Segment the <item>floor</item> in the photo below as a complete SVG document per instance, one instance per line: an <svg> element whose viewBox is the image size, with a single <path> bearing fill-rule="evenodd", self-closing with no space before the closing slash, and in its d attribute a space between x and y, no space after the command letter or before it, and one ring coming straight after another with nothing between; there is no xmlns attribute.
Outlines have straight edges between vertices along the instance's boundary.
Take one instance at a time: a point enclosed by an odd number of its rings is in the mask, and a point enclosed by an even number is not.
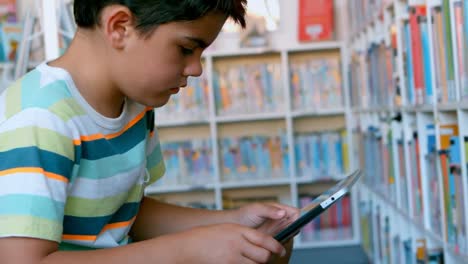
<svg viewBox="0 0 468 264"><path fill-rule="evenodd" d="M325 248L315 249L298 249L293 252L290 262L290 264L322 264L320 263L329 264L369 264L368 258L361 247L357 246L350 247Z"/></svg>

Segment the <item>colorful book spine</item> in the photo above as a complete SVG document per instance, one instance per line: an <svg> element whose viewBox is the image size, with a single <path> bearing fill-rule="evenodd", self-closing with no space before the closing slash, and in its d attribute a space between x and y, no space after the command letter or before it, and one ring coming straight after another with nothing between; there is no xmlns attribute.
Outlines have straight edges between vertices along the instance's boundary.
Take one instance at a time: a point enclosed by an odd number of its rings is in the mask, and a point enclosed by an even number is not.
<svg viewBox="0 0 468 264"><path fill-rule="evenodd" d="M424 93L423 62L423 56L421 46L421 29L418 22L419 18L425 16L425 6L412 6L410 8L409 25L411 34L410 38L411 44L411 50L413 57L412 65L414 74L414 91L415 95L414 102L416 104L423 104Z"/></svg>
<svg viewBox="0 0 468 264"><path fill-rule="evenodd" d="M433 92L432 74L430 56L431 58L431 52L429 44L428 25L426 16L419 16L419 23L421 35L422 47L423 70L424 84L424 102L427 104L433 104L434 93Z"/></svg>
<svg viewBox="0 0 468 264"><path fill-rule="evenodd" d="M464 43L463 15L464 17L463 10L463 1L454 1L453 4L453 10L454 30L454 34L456 45L455 53L454 55L457 59L458 70L455 75L458 76L460 88L459 86L460 96L462 100L465 96L464 92L466 88L465 89L466 83L465 68L466 66L464 62L464 53L467 53L464 49Z"/></svg>
<svg viewBox="0 0 468 264"><path fill-rule="evenodd" d="M428 183L426 190L428 190L428 197L430 206L427 207L430 212L430 216L431 216L429 220L433 229L434 233L440 236L442 235L442 208L440 208L440 200L442 197L439 190L440 183L439 183L437 171L437 156L436 135L435 126L432 124L426 126L426 131L427 153L425 159L425 164L427 173Z"/></svg>
<svg viewBox="0 0 468 264"><path fill-rule="evenodd" d="M409 104L415 104L416 100L414 99L416 98L414 93L415 91L415 83L413 64L413 57L414 57L411 44L411 33L410 26L409 22L406 21L404 24L404 31L405 35L404 39L405 47L405 62L407 86L407 100Z"/></svg>
<svg viewBox="0 0 468 264"><path fill-rule="evenodd" d="M463 56L464 72L462 75L461 85L462 89L462 94L461 92L462 99L468 99L468 5L467 1L461 1L462 5L463 21L463 27L462 25L463 33L463 45L461 49L459 50L463 50Z"/></svg>
<svg viewBox="0 0 468 264"><path fill-rule="evenodd" d="M452 39L451 14L450 8L450 4L451 0L442 0L443 23L444 33L445 49L447 64L447 87L449 95L449 101L454 101L456 98L455 73L454 66L454 55Z"/></svg>

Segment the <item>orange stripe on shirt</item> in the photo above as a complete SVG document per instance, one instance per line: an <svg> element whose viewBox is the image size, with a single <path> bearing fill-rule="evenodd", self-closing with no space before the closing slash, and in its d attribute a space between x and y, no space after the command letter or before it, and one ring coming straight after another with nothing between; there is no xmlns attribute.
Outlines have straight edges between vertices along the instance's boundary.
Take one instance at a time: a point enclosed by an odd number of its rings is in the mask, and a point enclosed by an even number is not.
<svg viewBox="0 0 468 264"><path fill-rule="evenodd" d="M40 168L30 167L26 167L24 168L17 168L0 171L0 176L5 176L10 174L21 173L37 173L45 175L48 178L68 183L69 180L65 177L64 176L49 172L46 172L44 169Z"/></svg>
<svg viewBox="0 0 468 264"><path fill-rule="evenodd" d="M98 236L82 235L71 235L63 234L62 236L62 240L73 240L90 241L95 241L97 237Z"/></svg>
<svg viewBox="0 0 468 264"><path fill-rule="evenodd" d="M122 134L138 122L144 117L147 111L148 110L144 109L146 110L139 114L124 127L121 131L111 134L107 135L106 138L106 139L110 139L115 138L121 135Z"/></svg>
<svg viewBox="0 0 468 264"><path fill-rule="evenodd" d="M136 218L137 217L134 217L128 221L123 222L119 222L110 224L105 225L101 232L102 233L108 230L122 228L129 226L133 223Z"/></svg>
<svg viewBox="0 0 468 264"><path fill-rule="evenodd" d="M102 139L112 139L117 137L123 134L124 133L142 119L145 115L147 111L152 110L152 108L147 107L144 111L139 114L118 132L106 135L101 134L101 133L90 135L85 136L81 136L80 139L77 139L73 140L74 145L77 146L81 145L82 140L83 141L92 141Z"/></svg>

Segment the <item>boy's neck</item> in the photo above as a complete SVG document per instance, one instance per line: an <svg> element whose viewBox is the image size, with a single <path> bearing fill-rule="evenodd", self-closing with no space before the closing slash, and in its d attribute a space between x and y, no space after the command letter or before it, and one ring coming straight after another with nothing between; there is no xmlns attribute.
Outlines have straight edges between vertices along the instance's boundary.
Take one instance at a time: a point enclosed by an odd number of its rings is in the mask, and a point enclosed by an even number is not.
<svg viewBox="0 0 468 264"><path fill-rule="evenodd" d="M124 95L121 93L110 77L109 70L106 64L106 51L102 44L102 40L96 40L99 36L90 32L83 32L79 29L67 51L63 56L49 63L51 66L63 68L69 72L78 90L87 102L98 112L104 116L111 118L115 118L121 115L122 109L125 99Z"/></svg>

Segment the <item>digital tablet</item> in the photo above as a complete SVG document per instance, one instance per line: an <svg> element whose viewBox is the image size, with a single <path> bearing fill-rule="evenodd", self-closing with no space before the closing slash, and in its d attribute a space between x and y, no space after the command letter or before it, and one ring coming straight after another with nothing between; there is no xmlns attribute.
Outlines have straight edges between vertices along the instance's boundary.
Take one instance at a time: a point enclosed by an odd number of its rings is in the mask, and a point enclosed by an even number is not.
<svg viewBox="0 0 468 264"><path fill-rule="evenodd" d="M299 232L301 228L325 211L349 192L351 188L361 175L361 171L358 169L347 176L331 188L326 191L316 198L309 204L301 209L301 214L299 218L284 229L275 235L275 239L280 242L284 243Z"/></svg>

